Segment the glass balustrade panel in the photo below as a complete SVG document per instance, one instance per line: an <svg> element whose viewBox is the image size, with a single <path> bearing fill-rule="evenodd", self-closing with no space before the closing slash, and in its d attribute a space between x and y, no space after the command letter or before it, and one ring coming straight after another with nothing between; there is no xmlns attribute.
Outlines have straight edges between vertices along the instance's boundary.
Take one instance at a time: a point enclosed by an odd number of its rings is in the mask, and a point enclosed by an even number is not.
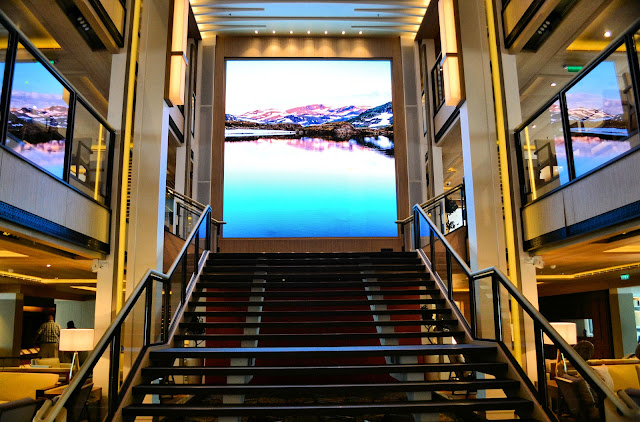
<svg viewBox="0 0 640 422"><path fill-rule="evenodd" d="M576 178L581 176L639 145L637 117L630 69L626 51L622 47L612 53L591 70L566 92L566 99L572 145L573 158Z"/></svg>

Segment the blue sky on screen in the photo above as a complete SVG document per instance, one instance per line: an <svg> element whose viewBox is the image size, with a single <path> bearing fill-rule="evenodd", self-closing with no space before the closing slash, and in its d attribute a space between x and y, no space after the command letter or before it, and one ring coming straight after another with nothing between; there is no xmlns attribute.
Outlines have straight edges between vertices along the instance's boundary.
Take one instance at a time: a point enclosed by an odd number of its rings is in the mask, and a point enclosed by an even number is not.
<svg viewBox="0 0 640 422"><path fill-rule="evenodd" d="M42 94L57 94L62 96L63 87L58 81L44 66L39 63L17 63L13 82L13 90L24 91L30 91Z"/></svg>
<svg viewBox="0 0 640 422"><path fill-rule="evenodd" d="M353 105L374 107L391 101L391 65L389 60L227 60L226 113L236 115L255 110L273 108L281 110L312 104L322 104L335 107Z"/></svg>

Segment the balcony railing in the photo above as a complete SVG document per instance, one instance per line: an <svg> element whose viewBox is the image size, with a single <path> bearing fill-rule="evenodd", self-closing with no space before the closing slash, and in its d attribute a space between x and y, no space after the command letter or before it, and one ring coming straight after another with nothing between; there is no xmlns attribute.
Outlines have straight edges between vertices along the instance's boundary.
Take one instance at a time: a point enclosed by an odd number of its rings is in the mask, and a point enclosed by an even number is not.
<svg viewBox="0 0 640 422"><path fill-rule="evenodd" d="M109 205L115 131L105 120L53 66L50 62L0 10L0 146L5 150L19 157L84 195L105 206Z"/></svg>
<svg viewBox="0 0 640 422"><path fill-rule="evenodd" d="M443 69L442 66L444 62L443 58L441 53L436 60L436 64L434 66L431 71L432 92L433 104L433 115L435 116L438 112L445 102L444 83Z"/></svg>
<svg viewBox="0 0 640 422"><path fill-rule="evenodd" d="M589 64L566 86L543 107L517 129L515 133L523 204L534 201L578 179L583 177L640 148L640 139L638 135L640 74L638 63L638 44L640 40L640 19Z"/></svg>

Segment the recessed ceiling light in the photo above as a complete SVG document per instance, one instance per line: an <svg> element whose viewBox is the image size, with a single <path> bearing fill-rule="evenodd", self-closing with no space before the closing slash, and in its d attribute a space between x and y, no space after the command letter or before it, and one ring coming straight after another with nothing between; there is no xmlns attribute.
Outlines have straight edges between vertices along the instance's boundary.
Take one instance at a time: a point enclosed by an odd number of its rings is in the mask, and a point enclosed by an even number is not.
<svg viewBox="0 0 640 422"><path fill-rule="evenodd" d="M360 36L363 32L364 31L359 31Z"/></svg>
<svg viewBox="0 0 640 422"><path fill-rule="evenodd" d="M276 34L276 31L274 30L271 32L274 34Z"/></svg>
<svg viewBox="0 0 640 422"><path fill-rule="evenodd" d="M308 29L307 34L310 34L312 32L309 30Z"/></svg>
<svg viewBox="0 0 640 422"><path fill-rule="evenodd" d="M553 82L549 85L552 87L554 87L558 85L554 82Z"/></svg>
<svg viewBox="0 0 640 422"><path fill-rule="evenodd" d="M293 34L293 32L294 31L290 30L290 34Z"/></svg>
<svg viewBox="0 0 640 422"><path fill-rule="evenodd" d="M532 125L532 128L536 128L537 126L536 125Z"/></svg>
<svg viewBox="0 0 640 422"><path fill-rule="evenodd" d="M603 36L607 38L611 37L612 34L611 31L607 30L608 31L605 31L603 35L605 35Z"/></svg>
<svg viewBox="0 0 640 422"><path fill-rule="evenodd" d="M257 34L260 32L257 30L254 31L256 35Z"/></svg>
<svg viewBox="0 0 640 422"><path fill-rule="evenodd" d="M326 36L328 33L328 31L325 30L324 33Z"/></svg>
<svg viewBox="0 0 640 422"><path fill-rule="evenodd" d="M344 31L342 31L342 35L345 35L346 32Z"/></svg>
<svg viewBox="0 0 640 422"><path fill-rule="evenodd" d="M48 268L51 267L51 264L46 264L47 269Z"/></svg>

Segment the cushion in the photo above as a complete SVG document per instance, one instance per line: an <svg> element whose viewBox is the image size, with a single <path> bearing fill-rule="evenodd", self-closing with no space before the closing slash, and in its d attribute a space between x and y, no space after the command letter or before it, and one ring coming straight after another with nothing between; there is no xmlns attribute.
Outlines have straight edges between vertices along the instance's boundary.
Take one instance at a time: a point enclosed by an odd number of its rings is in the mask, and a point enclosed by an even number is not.
<svg viewBox="0 0 640 422"><path fill-rule="evenodd" d="M11 401L29 397L35 400L36 396L36 390L50 388L58 382L59 374L38 373L0 372L0 396L0 400Z"/></svg>
<svg viewBox="0 0 640 422"><path fill-rule="evenodd" d="M604 382L609 388L614 389L614 381L606 365L601 365L599 366L592 366L592 368L596 373ZM637 375L636 378L637 380Z"/></svg>
<svg viewBox="0 0 640 422"><path fill-rule="evenodd" d="M59 358L35 358L37 359L32 359L31 362L32 366L33 366L37 365L41 367L58 368L60 367L60 362Z"/></svg>
<svg viewBox="0 0 640 422"><path fill-rule="evenodd" d="M621 389L632 388L640 389L640 382L638 378L638 373L635 366L632 370L632 368L625 365L612 365L607 367L608 371L611 376L613 380L614 386L614 391L617 391Z"/></svg>

